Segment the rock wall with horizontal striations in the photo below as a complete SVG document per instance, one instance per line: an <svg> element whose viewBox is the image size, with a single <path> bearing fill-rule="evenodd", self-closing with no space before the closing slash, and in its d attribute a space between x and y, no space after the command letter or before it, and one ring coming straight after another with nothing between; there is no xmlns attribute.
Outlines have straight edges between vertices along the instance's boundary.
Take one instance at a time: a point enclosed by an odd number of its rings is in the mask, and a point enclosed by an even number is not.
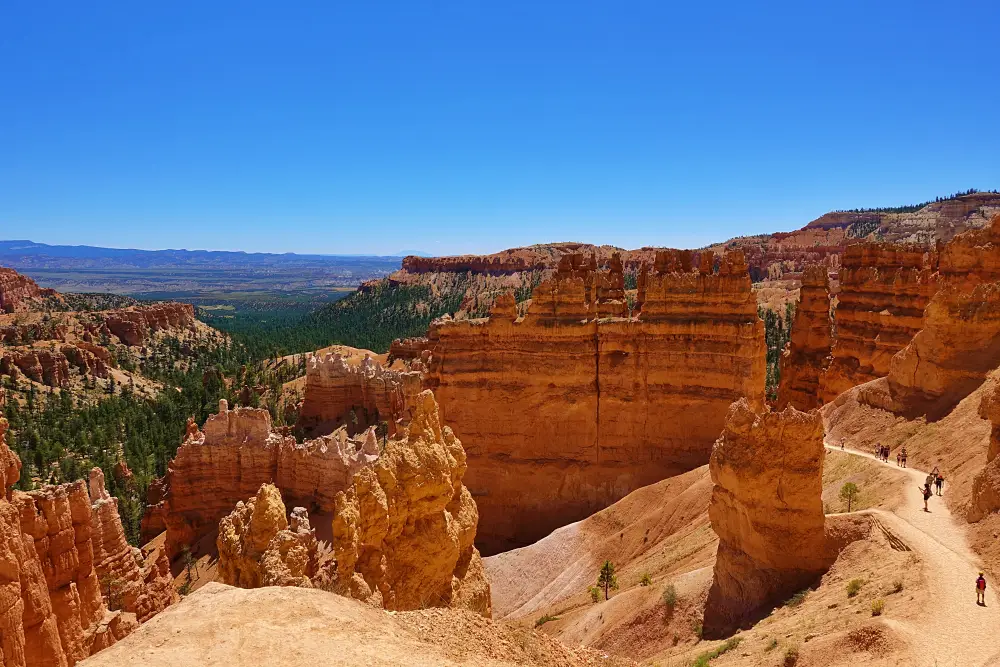
<svg viewBox="0 0 1000 667"><path fill-rule="evenodd" d="M308 435L318 435L331 432L343 424L353 434L386 421L389 434L395 434L398 420L408 421L413 400L422 388L420 372L388 370L366 355L360 365L352 365L338 353L310 357L307 367L304 397L299 412L298 428Z"/></svg>
<svg viewBox="0 0 1000 667"><path fill-rule="evenodd" d="M780 411L789 406L805 412L823 404L820 395L820 381L831 360L831 351L833 343L828 271L825 266L812 266L803 272L799 304L792 324L790 340L783 354L780 364L780 380L776 406Z"/></svg>
<svg viewBox="0 0 1000 667"><path fill-rule="evenodd" d="M1000 215L996 215L988 228L959 234L941 250L938 290L926 308L922 329L907 346L892 358L888 384L894 411L912 416L925 415L932 420L946 414L985 380L988 373L1000 365Z"/></svg>
<svg viewBox="0 0 1000 667"><path fill-rule="evenodd" d="M731 405L723 433L712 450L710 473L714 485L708 515L719 542L713 581L707 600L704 621L705 632L714 637L752 619L759 612L786 600L794 593L813 583L834 561L827 547L822 500L822 472L824 453L822 420L818 412L804 413L791 408L776 413L742 399Z"/></svg>
<svg viewBox="0 0 1000 667"><path fill-rule="evenodd" d="M110 332L116 336L125 344L131 346L141 346L147 342L151 333L162 330L189 328L193 326L195 321L193 305L176 303L160 303L151 305L103 312L105 324Z"/></svg>
<svg viewBox="0 0 1000 667"><path fill-rule="evenodd" d="M819 398L826 404L851 387L888 375L892 356L905 347L922 327L924 310L937 289L937 251L928 251L920 246L877 243L863 243L850 246L844 251L839 277L840 289L836 311L836 338L832 350L832 360L822 378Z"/></svg>
<svg viewBox="0 0 1000 667"><path fill-rule="evenodd" d="M695 255L684 251L658 251L652 269L643 269L637 279L637 318L611 317L622 312L621 263L612 261L609 271L595 271L596 262L581 255L563 256L555 273L535 288L527 314L518 318L513 297L497 298L489 318L458 321L445 317L432 324L428 337L432 352L425 384L434 390L444 418L464 444L470 460L466 483L476 500L482 520L476 545L488 554L531 543L558 527L592 514L637 488L705 463L732 401L743 396L762 399L764 388L765 341L746 266L740 253Z"/></svg>

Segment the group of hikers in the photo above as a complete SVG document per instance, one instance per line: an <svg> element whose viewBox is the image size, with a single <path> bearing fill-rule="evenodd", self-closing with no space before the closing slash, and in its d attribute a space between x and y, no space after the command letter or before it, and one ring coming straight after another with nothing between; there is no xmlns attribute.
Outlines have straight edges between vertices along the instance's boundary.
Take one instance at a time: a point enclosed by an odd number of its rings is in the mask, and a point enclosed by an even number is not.
<svg viewBox="0 0 1000 667"><path fill-rule="evenodd" d="M943 488L944 478L938 466L933 469L927 476L923 487L919 487L924 501L924 511L929 512L928 501L935 494L941 497ZM984 573L980 571L975 583L977 605L986 606L985 596L986 590L986 581ZM890 447L876 443L874 453L878 460L888 462L890 455ZM897 454L897 465L905 469L907 460L907 453L904 445ZM845 450L845 438L840 440L840 449Z"/></svg>
<svg viewBox="0 0 1000 667"><path fill-rule="evenodd" d="M886 462L890 461L889 460L891 448L887 445L883 446L880 443L875 445L874 453L877 459ZM907 461L907 452L905 446L897 453L896 457L898 466L905 468Z"/></svg>

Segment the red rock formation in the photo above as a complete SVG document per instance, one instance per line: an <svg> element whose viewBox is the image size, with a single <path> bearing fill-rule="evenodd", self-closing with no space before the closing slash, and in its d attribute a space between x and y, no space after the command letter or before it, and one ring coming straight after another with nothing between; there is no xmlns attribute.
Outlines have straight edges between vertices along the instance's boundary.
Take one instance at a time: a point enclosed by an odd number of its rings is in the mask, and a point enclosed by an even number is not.
<svg viewBox="0 0 1000 667"><path fill-rule="evenodd" d="M535 289L527 315L517 319L512 298L498 299L489 320L452 321L447 317L433 324L428 336L434 348L426 384L434 390L445 419L466 446L470 463L465 482L476 498L482 520L477 544L486 554L534 542L557 527L592 514L639 487L704 463L723 423L728 405L739 396L764 397L764 337L745 264L739 254L727 254L717 263L708 253L699 263L704 271L694 271L691 252L658 252L654 271L639 275L639 316L631 319L601 317L618 308L618 278L592 271L595 262L580 256L563 259L559 270Z"/></svg>
<svg viewBox="0 0 1000 667"><path fill-rule="evenodd" d="M54 387L63 387L69 382L69 363L66 357L62 352L45 350L27 349L25 350L13 350L0 361L0 373L16 376L10 369L17 368L32 380Z"/></svg>
<svg viewBox="0 0 1000 667"><path fill-rule="evenodd" d="M92 507L85 482L46 487L29 493L9 491L20 475L20 462L3 441L7 423L0 418L0 474L4 492L0 507L0 646L4 666L59 667L70 666L118 640L137 626L135 615L121 611L109 611L102 598L95 560L95 546L104 554L103 528L95 537L94 512L109 520L113 518Z"/></svg>
<svg viewBox="0 0 1000 667"><path fill-rule="evenodd" d="M147 508L147 527L162 521L166 528L166 551L171 558L215 527L238 503L255 494L263 483L273 483L292 504L327 512L333 511L335 494L348 486L354 473L377 457L380 448L373 429L369 429L362 440L351 440L344 429L300 444L292 437L283 435L271 429L271 419L267 410L247 408L230 409L223 399L218 414L209 417L202 432L191 422L187 437L178 449L164 480L161 501Z"/></svg>
<svg viewBox="0 0 1000 667"><path fill-rule="evenodd" d="M888 375L891 358L911 341L922 326L924 310L937 289L937 255L918 246L872 243L849 246L844 253L839 276L840 286L839 301L836 311L836 339L832 349L833 358L821 381L820 399L826 404L851 387Z"/></svg>
<svg viewBox="0 0 1000 667"><path fill-rule="evenodd" d="M78 368L81 374L104 378L108 377L108 369L106 363L101 357L96 355L89 350L78 345L64 345L60 350L69 363Z"/></svg>
<svg viewBox="0 0 1000 667"><path fill-rule="evenodd" d="M397 359L401 359L409 361L418 360L423 360L429 352L430 348L428 339L425 337L412 337L414 338L397 339L392 342L388 353L388 362L391 366L393 360Z"/></svg>
<svg viewBox="0 0 1000 667"><path fill-rule="evenodd" d="M408 420L412 401L421 388L421 375L417 372L402 372L386 369L366 355L360 366L352 365L337 353L323 356L314 356L308 361L304 397L299 413L298 427L306 434L316 435L330 432L341 425L346 425L352 434L362 431L383 421L387 421L390 435L396 432L398 419Z"/></svg>
<svg viewBox="0 0 1000 667"><path fill-rule="evenodd" d="M105 489L104 476L99 467L90 471L89 485L93 539L94 568L104 587L104 594L113 598L114 606L135 614L141 624L179 599L172 585L173 578L164 554L144 564L141 552L128 544L118 511L118 499L110 496Z"/></svg>
<svg viewBox="0 0 1000 667"><path fill-rule="evenodd" d="M829 276L825 266L808 267L803 274L798 307L792 324L791 337L781 360L780 384L778 390L777 407L780 411L789 406L805 412L823 404L820 395L820 380L830 361L833 341L830 311Z"/></svg>
<svg viewBox="0 0 1000 667"><path fill-rule="evenodd" d="M990 227L956 236L941 252L939 289L926 308L922 330L892 359L888 383L894 411L909 414L923 414L932 419L942 416L984 381L988 372L1000 366L1000 215L996 215Z"/></svg>
<svg viewBox="0 0 1000 667"><path fill-rule="evenodd" d="M387 609L410 610L433 606L462 606L489 617L491 613L490 591L478 550L473 546L478 520L477 506L462 480L466 469L465 451L448 426L443 427L433 393L425 390L417 398L413 419L398 437L389 441L379 459L358 471L348 489L338 494L333 525L333 545L336 558L335 588L340 592Z"/></svg>
<svg viewBox="0 0 1000 667"><path fill-rule="evenodd" d="M159 303L152 305L104 312L104 320L108 329L126 345L137 346L145 344L150 334L159 330L188 328L194 325L194 306L178 303Z"/></svg>
<svg viewBox="0 0 1000 667"><path fill-rule="evenodd" d="M40 288L33 280L20 274L12 269L0 267L0 313L11 313L31 310L38 305L43 298L56 295L53 290Z"/></svg>
<svg viewBox="0 0 1000 667"><path fill-rule="evenodd" d="M708 514L719 541L713 581L706 604L704 628L711 635L721 634L754 617L757 612L784 601L794 593L813 583L833 562L825 533L822 501L823 423L818 413L803 413L791 408L779 413L753 406L743 398L731 405L723 433L714 446L709 468L714 486Z"/></svg>

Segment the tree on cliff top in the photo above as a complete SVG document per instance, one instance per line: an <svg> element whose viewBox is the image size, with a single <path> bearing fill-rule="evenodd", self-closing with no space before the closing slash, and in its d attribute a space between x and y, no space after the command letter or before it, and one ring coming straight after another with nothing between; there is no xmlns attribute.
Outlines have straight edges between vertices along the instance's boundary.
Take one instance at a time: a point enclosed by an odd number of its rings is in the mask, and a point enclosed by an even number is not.
<svg viewBox="0 0 1000 667"><path fill-rule="evenodd" d="M601 568L597 584L600 587L604 589L605 599L609 599L609 590L618 590L618 585L615 573L615 566L607 559Z"/></svg>

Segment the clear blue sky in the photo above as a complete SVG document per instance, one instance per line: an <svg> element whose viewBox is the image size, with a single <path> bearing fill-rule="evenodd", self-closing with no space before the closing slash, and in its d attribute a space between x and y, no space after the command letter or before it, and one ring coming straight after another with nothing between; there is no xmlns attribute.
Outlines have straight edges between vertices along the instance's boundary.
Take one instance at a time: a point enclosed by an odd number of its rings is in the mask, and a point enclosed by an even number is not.
<svg viewBox="0 0 1000 667"><path fill-rule="evenodd" d="M645 245L695 246L741 234L797 228L829 209L913 203L964 188L1000 188L1000 2L584 2L281 2L39 2L8 2L0 13L0 238L144 248L193 248L345 253L386 253L415 248L441 254L490 251L538 242L574 240L634 247Z"/></svg>

